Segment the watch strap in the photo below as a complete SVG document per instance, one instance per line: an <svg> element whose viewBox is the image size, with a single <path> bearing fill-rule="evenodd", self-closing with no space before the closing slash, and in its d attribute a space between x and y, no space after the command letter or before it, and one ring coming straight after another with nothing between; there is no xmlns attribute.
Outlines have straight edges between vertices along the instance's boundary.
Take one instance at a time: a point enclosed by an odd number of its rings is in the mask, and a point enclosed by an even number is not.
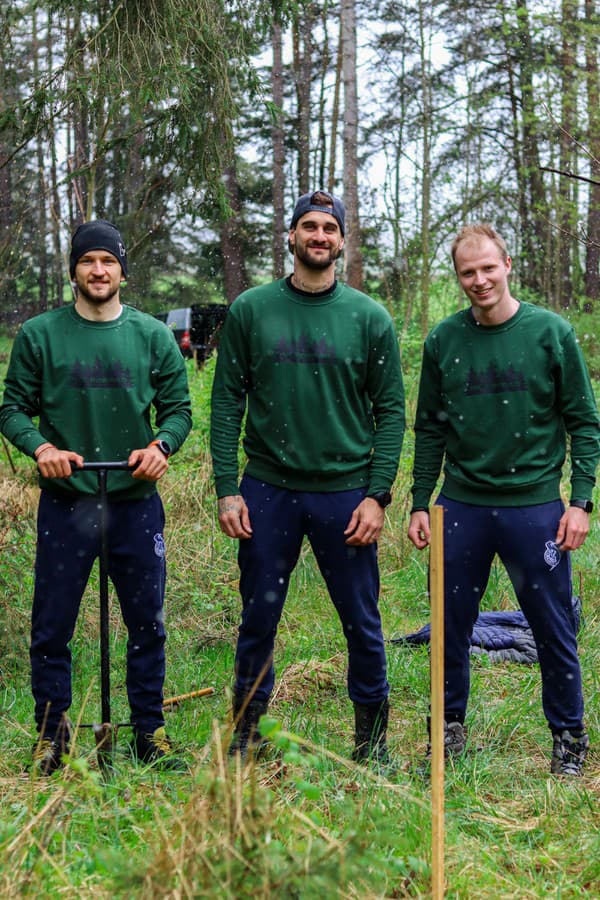
<svg viewBox="0 0 600 900"><path fill-rule="evenodd" d="M580 508L589 514L593 511L594 505L592 501L588 499L586 500L572 499L569 504L572 507Z"/></svg>
<svg viewBox="0 0 600 900"><path fill-rule="evenodd" d="M171 449L168 443L161 439L152 440L148 446L157 446L160 451L168 458L171 454Z"/></svg>

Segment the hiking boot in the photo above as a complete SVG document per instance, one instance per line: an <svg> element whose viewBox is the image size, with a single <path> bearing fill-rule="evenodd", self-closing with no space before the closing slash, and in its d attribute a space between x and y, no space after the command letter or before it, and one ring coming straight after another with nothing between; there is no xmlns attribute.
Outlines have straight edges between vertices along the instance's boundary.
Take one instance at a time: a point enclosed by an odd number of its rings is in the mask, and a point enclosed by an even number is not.
<svg viewBox="0 0 600 900"><path fill-rule="evenodd" d="M352 761L369 765L381 774L389 776L396 773L397 767L390 755L387 745L387 732L389 712L389 704L387 699L381 702L365 705L354 703L355 717L355 744L352 754Z"/></svg>
<svg viewBox="0 0 600 900"><path fill-rule="evenodd" d="M587 733L583 730L580 736L575 736L567 730L560 732L553 733L553 748L551 764L551 774L578 777L582 775L584 764L589 748L589 738Z"/></svg>
<svg viewBox="0 0 600 900"><path fill-rule="evenodd" d="M238 752L244 761L250 754L258 754L265 743L265 739L260 734L257 727L260 717L267 713L268 702L259 700L247 700L247 695L234 694L232 708L234 729L230 745L228 749L228 756L233 756Z"/></svg>
<svg viewBox="0 0 600 900"><path fill-rule="evenodd" d="M466 734L464 726L462 723L456 721L451 723L444 722L444 754L446 758L460 755L465 751L466 743Z"/></svg>
<svg viewBox="0 0 600 900"><path fill-rule="evenodd" d="M466 733L464 725L458 721L448 722L444 721L444 755L445 759L459 756L465 751L466 743ZM427 722L430 739L427 748L427 758L431 760L431 725L429 716Z"/></svg>
<svg viewBox="0 0 600 900"><path fill-rule="evenodd" d="M32 763L38 774L45 776L49 776L64 766L63 757L70 753L70 746L71 728L66 716L57 727L52 739L45 737L49 730L44 727L41 731L40 736L33 746L32 753Z"/></svg>
<svg viewBox="0 0 600 900"><path fill-rule="evenodd" d="M64 746L56 741L45 738L41 738L34 744L32 752L32 758L33 766L39 775L45 776L49 776L64 766L63 754L68 752L68 745Z"/></svg>
<svg viewBox="0 0 600 900"><path fill-rule="evenodd" d="M156 764L158 768L176 771L182 771L188 768L182 760L173 754L173 745L165 730L164 726L160 726L152 733L145 733L138 731L134 731L133 742L133 750L138 760L150 764Z"/></svg>

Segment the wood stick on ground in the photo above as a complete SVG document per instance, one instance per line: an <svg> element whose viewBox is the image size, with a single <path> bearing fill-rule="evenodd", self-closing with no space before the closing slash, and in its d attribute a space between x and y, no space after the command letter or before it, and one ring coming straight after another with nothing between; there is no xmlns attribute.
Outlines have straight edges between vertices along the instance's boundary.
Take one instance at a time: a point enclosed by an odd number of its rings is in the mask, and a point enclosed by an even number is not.
<svg viewBox="0 0 600 900"><path fill-rule="evenodd" d="M208 687L168 698L163 700L163 707L172 706L184 701L195 698L204 696L208 696L214 693L214 687Z"/></svg>

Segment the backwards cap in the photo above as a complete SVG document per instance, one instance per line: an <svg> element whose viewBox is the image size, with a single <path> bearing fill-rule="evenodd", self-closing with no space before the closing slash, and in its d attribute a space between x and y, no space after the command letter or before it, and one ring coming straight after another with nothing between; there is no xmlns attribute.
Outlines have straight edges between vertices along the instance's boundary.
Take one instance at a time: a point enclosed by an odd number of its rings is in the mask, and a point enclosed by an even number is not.
<svg viewBox="0 0 600 900"><path fill-rule="evenodd" d="M301 196L296 203L291 220L290 229L294 229L300 218L310 211L317 211L327 213L333 216L337 221L343 237L345 233L345 208L343 202L328 192L319 190L319 191L308 193ZM327 205L322 202L314 202L314 198L320 194L326 196L329 200L331 205Z"/></svg>

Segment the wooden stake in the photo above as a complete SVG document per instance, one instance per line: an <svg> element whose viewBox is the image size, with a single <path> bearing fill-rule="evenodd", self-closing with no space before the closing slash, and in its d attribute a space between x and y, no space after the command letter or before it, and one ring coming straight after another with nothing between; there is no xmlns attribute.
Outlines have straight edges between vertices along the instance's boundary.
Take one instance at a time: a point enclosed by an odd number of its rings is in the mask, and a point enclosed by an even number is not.
<svg viewBox="0 0 600 900"><path fill-rule="evenodd" d="M163 702L163 707L172 706L184 701L198 697L207 696L214 693L214 687L208 687L169 698L165 699Z"/></svg>
<svg viewBox="0 0 600 900"><path fill-rule="evenodd" d="M430 672L431 694L431 775L432 815L431 854L432 882L432 899L437 900L444 897L444 693L444 637L443 510L442 506L432 506L430 510L431 537L430 552L431 643Z"/></svg>

